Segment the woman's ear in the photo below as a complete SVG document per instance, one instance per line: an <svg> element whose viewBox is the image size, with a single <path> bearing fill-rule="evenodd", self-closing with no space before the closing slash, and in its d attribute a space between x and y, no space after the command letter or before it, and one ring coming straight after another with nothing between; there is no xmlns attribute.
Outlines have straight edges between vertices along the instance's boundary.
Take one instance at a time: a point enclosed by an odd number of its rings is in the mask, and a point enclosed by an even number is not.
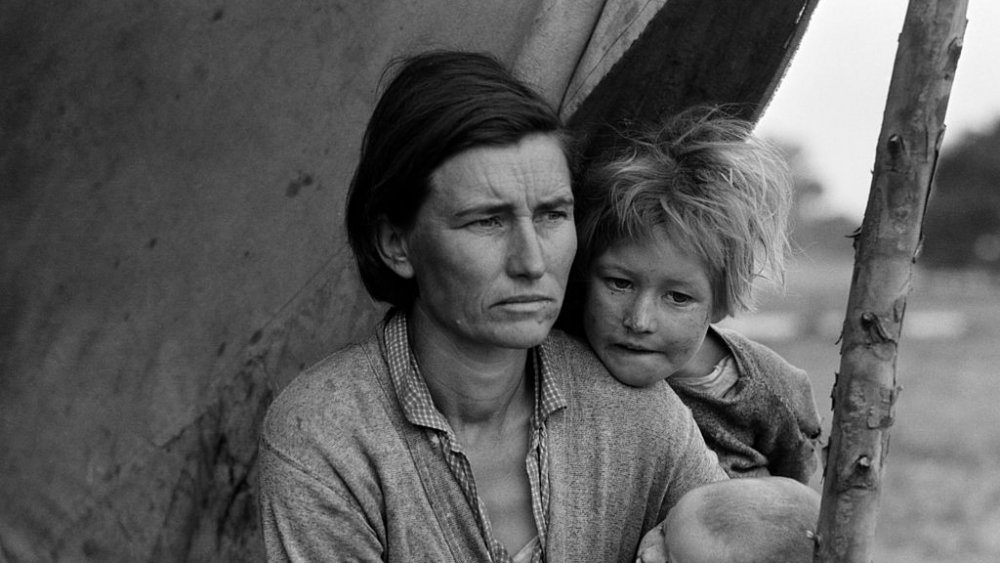
<svg viewBox="0 0 1000 563"><path fill-rule="evenodd" d="M379 219L378 238L378 249L382 260L391 270L404 279L411 279L414 275L413 267L408 258L408 247L404 231L393 225L384 217Z"/></svg>

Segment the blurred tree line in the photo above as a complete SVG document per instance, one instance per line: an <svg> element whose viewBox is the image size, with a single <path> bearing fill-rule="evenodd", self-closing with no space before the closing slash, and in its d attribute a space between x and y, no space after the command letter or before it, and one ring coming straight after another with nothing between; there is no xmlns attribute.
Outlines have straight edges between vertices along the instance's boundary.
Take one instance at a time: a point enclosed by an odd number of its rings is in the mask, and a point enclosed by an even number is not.
<svg viewBox="0 0 1000 563"><path fill-rule="evenodd" d="M795 251L813 254L829 253L840 254L853 254L853 249L850 236L860 225L860 221L854 221L841 215L829 212L824 200L824 187L815 176L808 163L803 147L793 143L771 140L783 153L788 163L794 181L793 204L791 212L791 238Z"/></svg>
<svg viewBox="0 0 1000 563"><path fill-rule="evenodd" d="M948 144L939 159L932 190L924 221L924 242L918 262L923 266L936 269L975 269L1000 272L1000 118L983 132L971 132ZM792 237L794 245L801 251L812 253L853 253L850 235L860 226L860 222L830 213L824 206L823 187L810 169L802 147L788 142L771 140L781 149L789 163L795 184L792 218Z"/></svg>
<svg viewBox="0 0 1000 563"><path fill-rule="evenodd" d="M967 133L940 156L931 195L924 222L924 242L920 263L933 268L973 268L1000 272L1000 118L982 133Z"/></svg>

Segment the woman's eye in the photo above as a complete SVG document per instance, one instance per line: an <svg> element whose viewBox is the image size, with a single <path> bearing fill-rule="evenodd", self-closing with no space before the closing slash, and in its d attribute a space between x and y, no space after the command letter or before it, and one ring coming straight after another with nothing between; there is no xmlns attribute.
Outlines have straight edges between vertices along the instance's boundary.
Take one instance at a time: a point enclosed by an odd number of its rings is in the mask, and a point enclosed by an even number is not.
<svg viewBox="0 0 1000 563"><path fill-rule="evenodd" d="M570 214L564 211L555 210L545 212L542 216L543 220L550 222L557 222L565 220L569 218Z"/></svg>
<svg viewBox="0 0 1000 563"><path fill-rule="evenodd" d="M502 220L497 216L492 216L484 218L475 220L470 222L469 225L470 226L482 228L493 228L497 227L502 226Z"/></svg>

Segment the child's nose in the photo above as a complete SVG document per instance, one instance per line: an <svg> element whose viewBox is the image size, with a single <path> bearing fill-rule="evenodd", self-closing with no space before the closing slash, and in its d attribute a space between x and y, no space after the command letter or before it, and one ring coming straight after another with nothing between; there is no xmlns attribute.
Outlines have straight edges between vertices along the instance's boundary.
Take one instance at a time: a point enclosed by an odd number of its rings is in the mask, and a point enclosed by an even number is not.
<svg viewBox="0 0 1000 563"><path fill-rule="evenodd" d="M624 326L630 331L638 333L647 333L655 330L655 316L649 299L640 295L635 298L624 316L623 321Z"/></svg>

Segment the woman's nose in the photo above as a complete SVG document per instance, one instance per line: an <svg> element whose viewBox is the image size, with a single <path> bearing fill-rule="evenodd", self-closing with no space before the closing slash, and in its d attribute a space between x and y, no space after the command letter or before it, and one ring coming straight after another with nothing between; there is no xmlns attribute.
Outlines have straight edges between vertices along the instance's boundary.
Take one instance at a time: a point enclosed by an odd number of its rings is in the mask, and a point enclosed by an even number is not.
<svg viewBox="0 0 1000 563"><path fill-rule="evenodd" d="M513 239L509 249L508 265L510 276L515 277L539 278L545 273L545 262L540 240L533 221L518 221L511 234Z"/></svg>

